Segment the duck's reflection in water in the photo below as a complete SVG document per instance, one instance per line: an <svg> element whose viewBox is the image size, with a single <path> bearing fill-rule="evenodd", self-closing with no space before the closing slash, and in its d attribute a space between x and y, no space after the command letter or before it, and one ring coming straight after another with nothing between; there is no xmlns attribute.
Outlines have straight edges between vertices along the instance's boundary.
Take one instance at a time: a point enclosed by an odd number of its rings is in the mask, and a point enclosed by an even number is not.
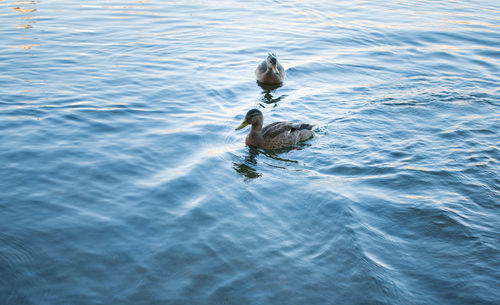
<svg viewBox="0 0 500 305"><path fill-rule="evenodd" d="M262 89L263 89L262 94L260 100L263 104L260 105L265 108L264 104L273 105L273 107L277 107L278 103L279 102L288 95L281 95L277 97L274 97L273 94L277 88L281 87L282 85L283 84L276 85L272 85L274 86L264 84L257 82Z"/></svg>
<svg viewBox="0 0 500 305"><path fill-rule="evenodd" d="M262 174L258 172L256 168L257 162L256 158L259 153L259 149L252 147L250 147L247 154L243 158L242 162L233 162L233 169L237 172L247 180L254 179L262 176Z"/></svg>
<svg viewBox="0 0 500 305"><path fill-rule="evenodd" d="M264 157L261 161L264 164L271 167L283 169L287 169L289 164L299 164L299 161L290 159L283 157L284 154L289 155L305 146L310 146L307 144L302 143L293 147L287 148L268 150L253 147L249 147L246 156L236 157L238 159L233 162L233 169L243 177L245 181L248 181L262 176L262 173L258 169L258 157L261 153Z"/></svg>

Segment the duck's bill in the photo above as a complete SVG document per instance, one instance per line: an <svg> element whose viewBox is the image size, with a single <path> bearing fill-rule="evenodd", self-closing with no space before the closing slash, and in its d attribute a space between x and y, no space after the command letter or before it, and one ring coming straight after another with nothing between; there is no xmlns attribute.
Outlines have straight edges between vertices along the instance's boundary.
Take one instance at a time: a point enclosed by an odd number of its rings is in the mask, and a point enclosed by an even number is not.
<svg viewBox="0 0 500 305"><path fill-rule="evenodd" d="M273 66L272 69L274 73L279 74L279 71L277 67L275 66Z"/></svg>
<svg viewBox="0 0 500 305"><path fill-rule="evenodd" d="M236 128L235 129L235 130L239 130L243 128L248 125L248 123L246 120L242 122L241 125Z"/></svg>

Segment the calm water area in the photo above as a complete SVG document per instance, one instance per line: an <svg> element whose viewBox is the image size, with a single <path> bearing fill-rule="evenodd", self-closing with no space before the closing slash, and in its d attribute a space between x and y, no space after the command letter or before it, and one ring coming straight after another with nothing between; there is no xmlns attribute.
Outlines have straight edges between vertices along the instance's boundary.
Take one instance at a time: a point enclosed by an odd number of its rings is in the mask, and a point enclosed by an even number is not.
<svg viewBox="0 0 500 305"><path fill-rule="evenodd" d="M500 304L500 2L491 0L396 1L325 1L321 0L269 1L123 1L26 1L0 0L0 305L45 304L159 304L312 305L339 304ZM264 112L264 124L279 120L315 124L315 137L294 147L277 150L254 149L244 144L249 129L234 131L252 107ZM287 74L282 87L260 87L253 72L269 51L276 53Z"/></svg>

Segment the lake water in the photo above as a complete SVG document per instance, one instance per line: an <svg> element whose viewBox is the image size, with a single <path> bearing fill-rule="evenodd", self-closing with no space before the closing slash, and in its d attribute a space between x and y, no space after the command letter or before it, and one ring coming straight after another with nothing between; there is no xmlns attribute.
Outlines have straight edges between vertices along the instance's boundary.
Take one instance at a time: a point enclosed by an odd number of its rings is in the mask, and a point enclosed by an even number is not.
<svg viewBox="0 0 500 305"><path fill-rule="evenodd" d="M0 8L0 304L312 304L500 304L500 5L498 1L123 1L2 1ZM283 120L316 124L316 137L297 146L275 152L244 146L247 130L234 131L251 107L263 111L266 123ZM254 68L273 51L288 72L283 87L262 89L255 81Z"/></svg>

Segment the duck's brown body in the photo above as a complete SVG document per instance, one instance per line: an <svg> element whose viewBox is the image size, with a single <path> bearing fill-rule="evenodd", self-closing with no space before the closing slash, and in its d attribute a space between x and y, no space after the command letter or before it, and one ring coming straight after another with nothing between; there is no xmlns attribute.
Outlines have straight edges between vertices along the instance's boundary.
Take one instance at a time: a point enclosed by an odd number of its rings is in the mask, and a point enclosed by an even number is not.
<svg viewBox="0 0 500 305"><path fill-rule="evenodd" d="M312 125L306 124L295 124L287 122L275 122L262 128L263 124L263 115L259 110L253 109L248 112L245 118L245 121L236 129L240 129L251 123L252 126L250 132L247 136L245 142L247 145L267 149L274 149L288 147L292 146L301 141L303 141L313 137Z"/></svg>
<svg viewBox="0 0 500 305"><path fill-rule="evenodd" d="M278 85L282 83L285 77L285 71L283 67L277 60L275 54L269 54L266 60L262 61L257 67L255 71L255 75L257 80L263 84L272 85Z"/></svg>

